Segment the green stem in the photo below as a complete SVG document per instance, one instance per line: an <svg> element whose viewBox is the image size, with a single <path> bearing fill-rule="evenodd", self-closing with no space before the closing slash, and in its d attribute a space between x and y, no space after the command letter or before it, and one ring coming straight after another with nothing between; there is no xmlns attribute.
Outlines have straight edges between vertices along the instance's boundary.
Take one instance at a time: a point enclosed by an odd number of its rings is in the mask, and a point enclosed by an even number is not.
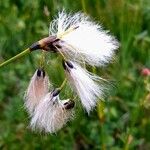
<svg viewBox="0 0 150 150"><path fill-rule="evenodd" d="M24 56L24 55L28 55L26 54L30 53L30 49L28 47L27 49L13 57L7 60L0 64L0 68L18 59Z"/></svg>
<svg viewBox="0 0 150 150"><path fill-rule="evenodd" d="M129 133L127 136L126 142L124 148L124 150L129 150L129 145L130 143L128 141L129 137Z"/></svg>
<svg viewBox="0 0 150 150"><path fill-rule="evenodd" d="M97 71L96 72L96 67L94 66L92 67L92 71L95 75Z"/></svg>
<svg viewBox="0 0 150 150"><path fill-rule="evenodd" d="M65 78L63 82L59 88L60 90L61 91L65 85L67 81L67 78Z"/></svg>
<svg viewBox="0 0 150 150"><path fill-rule="evenodd" d="M61 56L62 56L63 60L67 61L65 60L67 60L65 56L57 46L55 46L55 47L58 51Z"/></svg>
<svg viewBox="0 0 150 150"><path fill-rule="evenodd" d="M82 5L82 8L84 13L87 13L86 9L86 5L85 0L83 0L81 1Z"/></svg>

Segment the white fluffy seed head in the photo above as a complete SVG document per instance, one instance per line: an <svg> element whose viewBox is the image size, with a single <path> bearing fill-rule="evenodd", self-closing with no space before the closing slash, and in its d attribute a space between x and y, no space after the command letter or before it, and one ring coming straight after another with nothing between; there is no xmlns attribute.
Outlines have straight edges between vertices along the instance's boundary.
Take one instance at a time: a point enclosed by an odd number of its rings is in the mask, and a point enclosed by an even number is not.
<svg viewBox="0 0 150 150"><path fill-rule="evenodd" d="M45 71L41 69L37 69L31 79L28 87L24 97L25 99L25 106L30 115L32 116L33 112L35 108L39 103L42 98L48 93L49 89L50 82L49 81L48 77L45 73Z"/></svg>
<svg viewBox="0 0 150 150"><path fill-rule="evenodd" d="M67 100L61 101L58 96L53 97L53 93L48 93L40 103L39 103L34 112L34 114L31 121L31 127L34 131L36 129L42 132L49 133L54 133L56 132L64 126L69 120L73 118L73 114L74 114L72 107L68 109L66 109L66 103L69 103L69 99Z"/></svg>
<svg viewBox="0 0 150 150"><path fill-rule="evenodd" d="M104 80L103 79L91 73L90 73L86 70L82 68L77 64L73 62L69 61L71 62L66 62L64 63L64 67L66 71L67 76L71 84L75 89L75 90L79 96L81 100L81 102L83 106L86 110L89 113L96 105L98 100L102 98L103 98L103 84L100 84L100 81Z"/></svg>
<svg viewBox="0 0 150 150"><path fill-rule="evenodd" d="M119 45L117 41L113 36L109 35L108 31L104 31L100 25L94 22L87 16L81 13L75 13L74 15L70 14L67 14L63 11L58 14L58 18L55 19L50 25L50 35L57 35L57 37L61 39L59 44L62 48L61 50L64 55L71 60L77 61L81 62L84 61L93 66L98 66L103 65L109 62L113 58L114 52L118 47ZM71 29L76 28L73 30ZM69 32L67 31L72 30ZM67 32L67 34L64 33Z"/></svg>

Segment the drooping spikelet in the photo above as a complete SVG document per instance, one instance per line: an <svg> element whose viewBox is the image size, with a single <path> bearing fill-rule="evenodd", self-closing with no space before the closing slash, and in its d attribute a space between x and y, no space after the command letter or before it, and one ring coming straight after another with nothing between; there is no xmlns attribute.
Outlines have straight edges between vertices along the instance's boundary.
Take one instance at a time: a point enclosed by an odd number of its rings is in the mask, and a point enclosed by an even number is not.
<svg viewBox="0 0 150 150"><path fill-rule="evenodd" d="M55 35L60 39L58 45L57 43L58 48L61 48L61 52L68 58L71 60L82 62L84 61L93 66L100 66L110 62L114 54L114 52L118 47L119 45L117 41L113 36L109 35L108 31L104 31L101 26L93 21L87 16L81 13L75 13L74 15L70 14L67 14L63 11L59 13L58 18L51 22L49 32L50 35Z"/></svg>
<svg viewBox="0 0 150 150"><path fill-rule="evenodd" d="M49 89L49 83L50 85L49 80L47 75L46 75L44 70L42 69L37 69L32 77L26 92L25 95L25 106L31 116L35 108L39 103L42 98L48 93Z"/></svg>
<svg viewBox="0 0 150 150"><path fill-rule="evenodd" d="M39 103L34 112L34 114L31 121L31 126L33 130L37 129L40 131L42 131L48 133L54 133L56 132L64 126L69 120L73 118L73 112L74 102L68 99L69 100L64 100L62 101L60 100L58 95L54 95L54 92L50 92L52 93L48 93L40 103Z"/></svg>
<svg viewBox="0 0 150 150"><path fill-rule="evenodd" d="M67 76L71 84L75 89L77 94L78 94L81 100L81 102L83 106L86 110L88 113L95 107L98 100L99 99L103 97L103 84L100 84L100 83L103 79L89 72L81 67L77 64L73 62L69 61L65 61L63 64L64 67L66 71Z"/></svg>

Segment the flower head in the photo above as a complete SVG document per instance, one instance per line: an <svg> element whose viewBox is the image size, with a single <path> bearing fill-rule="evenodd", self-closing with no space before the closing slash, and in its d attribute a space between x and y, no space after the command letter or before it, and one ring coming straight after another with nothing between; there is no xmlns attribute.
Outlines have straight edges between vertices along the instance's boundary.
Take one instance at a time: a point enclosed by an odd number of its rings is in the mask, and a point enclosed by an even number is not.
<svg viewBox="0 0 150 150"><path fill-rule="evenodd" d="M100 81L103 79L89 72L81 67L77 64L73 62L69 61L65 61L63 64L66 71L67 76L71 84L74 88L76 92L79 96L81 100L81 102L83 106L86 110L88 113L95 107L98 100L99 99L103 97L103 84L100 84Z"/></svg>
<svg viewBox="0 0 150 150"><path fill-rule="evenodd" d="M56 132L64 126L69 120L73 118L73 114L74 101L69 100L62 100L62 102L59 98L59 95L54 94L54 90L53 92L48 93L42 100L38 105L35 110L31 121L31 125L32 129L38 129L38 130L50 133L54 133Z"/></svg>
<svg viewBox="0 0 150 150"><path fill-rule="evenodd" d="M31 116L35 108L39 103L42 98L48 93L49 89L49 83L50 85L49 80L47 75L46 75L44 70L42 69L37 69L32 77L26 92L25 95L25 106L28 111L29 111L29 112Z"/></svg>
<svg viewBox="0 0 150 150"><path fill-rule="evenodd" d="M50 35L57 36L58 39L60 39L55 45L59 47L57 48L61 48L61 52L68 58L75 61L82 62L84 61L93 66L98 66L103 65L106 63L110 62L114 54L114 51L118 48L118 44L119 45L117 41L113 36L109 35L108 31L104 31L101 26L93 21L87 16L81 13L75 13L74 15L70 14L66 14L63 10L60 14L59 12L58 18L54 19L50 24L50 30L49 28Z"/></svg>

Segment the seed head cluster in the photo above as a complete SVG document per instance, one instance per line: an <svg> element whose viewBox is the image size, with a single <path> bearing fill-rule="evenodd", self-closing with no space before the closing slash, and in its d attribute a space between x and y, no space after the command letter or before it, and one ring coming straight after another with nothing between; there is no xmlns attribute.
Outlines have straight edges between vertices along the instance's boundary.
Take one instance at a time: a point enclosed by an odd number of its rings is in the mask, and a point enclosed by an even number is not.
<svg viewBox="0 0 150 150"><path fill-rule="evenodd" d="M63 66L64 70L68 83L80 100L81 104L86 112L89 114L95 107L100 99L102 99L104 95L105 87L103 83L104 79L95 74L88 71L85 66L92 66L97 67L104 66L113 60L115 51L119 46L118 42L114 37L110 35L108 31L104 31L100 25L87 16L82 13L68 14L63 11L57 14L59 15L50 23L49 36L54 38L51 47L62 56L63 60ZM37 69L32 77L26 92L25 97L25 106L31 118L31 122L30 124L32 129L46 132L51 133L55 133L65 125L68 121L72 120L75 113L74 106L75 102L70 99L64 100L60 100L59 94L63 88L58 88L54 89L50 82L47 74L44 69ZM47 51L50 47L45 46Z"/></svg>

